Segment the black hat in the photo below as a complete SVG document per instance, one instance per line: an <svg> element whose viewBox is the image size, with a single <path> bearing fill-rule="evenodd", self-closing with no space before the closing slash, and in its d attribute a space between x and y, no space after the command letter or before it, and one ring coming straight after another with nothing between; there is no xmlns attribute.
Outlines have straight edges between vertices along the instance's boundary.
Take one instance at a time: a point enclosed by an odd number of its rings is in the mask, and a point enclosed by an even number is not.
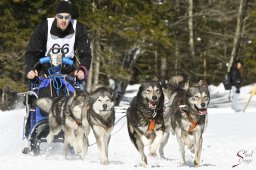
<svg viewBox="0 0 256 170"><path fill-rule="evenodd" d="M243 62L241 60L237 59L236 58L233 62L231 70L232 69L237 68L238 63L240 63L243 67Z"/></svg>
<svg viewBox="0 0 256 170"><path fill-rule="evenodd" d="M233 63L235 65L239 63L242 65L243 65L243 61L239 59L235 59Z"/></svg>
<svg viewBox="0 0 256 170"><path fill-rule="evenodd" d="M56 14L61 13L67 13L72 14L72 8L70 3L66 1L61 1L58 5L55 12Z"/></svg>

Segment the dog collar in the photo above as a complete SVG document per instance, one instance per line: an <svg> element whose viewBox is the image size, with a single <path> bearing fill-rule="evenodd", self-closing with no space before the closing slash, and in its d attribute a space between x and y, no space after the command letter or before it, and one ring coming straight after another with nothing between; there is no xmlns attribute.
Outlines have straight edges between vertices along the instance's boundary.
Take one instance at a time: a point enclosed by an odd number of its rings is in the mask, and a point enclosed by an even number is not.
<svg viewBox="0 0 256 170"><path fill-rule="evenodd" d="M146 113L145 115L143 114L143 117L145 117L149 119L151 119L155 118L157 114L156 109L152 110L152 109L149 110L143 107L140 107L141 113Z"/></svg>
<svg viewBox="0 0 256 170"><path fill-rule="evenodd" d="M101 117L92 109L88 114L87 117L88 115L88 120L91 125L92 120L91 122L91 118L93 118L98 124L100 126L106 129L110 128L113 124L114 123L111 118L114 116L115 116L115 114L114 109L111 109L111 112L108 117L107 120L105 120Z"/></svg>

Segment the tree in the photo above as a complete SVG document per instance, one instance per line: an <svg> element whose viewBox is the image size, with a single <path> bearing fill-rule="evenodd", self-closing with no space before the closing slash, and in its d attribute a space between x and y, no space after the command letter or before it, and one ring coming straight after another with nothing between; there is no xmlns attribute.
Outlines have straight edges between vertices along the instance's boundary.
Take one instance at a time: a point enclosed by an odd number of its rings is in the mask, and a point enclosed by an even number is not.
<svg viewBox="0 0 256 170"><path fill-rule="evenodd" d="M37 1L35 2L31 0L4 0L0 2L0 25L1 23L0 32L0 71L0 79L1 77L0 86L0 90L2 96L1 105L2 110L9 109L13 107L14 102L17 98L16 93L26 90L26 85L24 84L23 59L26 47L30 36L33 29L48 13L53 14L53 11L49 12L53 7L53 6L49 8L49 1L48 3L43 0ZM43 9L48 9L48 11Z"/></svg>
<svg viewBox="0 0 256 170"><path fill-rule="evenodd" d="M237 23L236 30L234 38L234 42L231 55L230 60L228 67L228 72L230 72L230 69L233 63L235 57L237 56L238 52L240 46L239 46L242 35L242 31L243 23L244 23L243 21L245 14L245 13L247 6L247 0L240 0L239 8L238 10Z"/></svg>
<svg viewBox="0 0 256 170"><path fill-rule="evenodd" d="M123 92L128 83L138 83L144 79L150 79L157 76L164 82L174 75L181 74L193 80L204 79L210 84L219 84L227 70L226 65L233 58L239 57L243 59L245 84L253 82L256 72L255 54L256 50L256 15L255 11L256 2L244 0L236 1L219 1L211 0L207 1L191 0L183 1L135 0L71 0L75 12L73 17L84 23L87 27L93 57L88 82L88 92L97 84L103 84L107 87L109 79L115 80L116 88ZM0 72L0 92L3 103L8 102L5 108L10 108L15 99L16 93L26 90L26 84L21 85L24 79L23 66L23 56L32 31L41 20L54 15L55 7L59 0L50 1L38 0L1 0L0 5ZM10 83L12 88L7 88Z"/></svg>

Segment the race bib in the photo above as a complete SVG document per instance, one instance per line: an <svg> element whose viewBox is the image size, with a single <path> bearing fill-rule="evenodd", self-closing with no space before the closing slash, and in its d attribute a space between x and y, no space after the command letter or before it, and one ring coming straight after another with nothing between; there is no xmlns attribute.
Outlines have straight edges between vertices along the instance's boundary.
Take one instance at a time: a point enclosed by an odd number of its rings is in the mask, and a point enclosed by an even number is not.
<svg viewBox="0 0 256 170"><path fill-rule="evenodd" d="M46 55L47 55L49 51L49 54L61 54L63 53L65 57L69 57L72 58L74 57L74 53L75 35L76 25L77 21L75 20L71 20L70 22L72 23L74 31L74 33L66 36L64 38L60 38L51 34L50 32L52 24L54 20L54 18L48 18L48 29L47 44L47 48L45 56ZM56 48L58 49L53 49Z"/></svg>

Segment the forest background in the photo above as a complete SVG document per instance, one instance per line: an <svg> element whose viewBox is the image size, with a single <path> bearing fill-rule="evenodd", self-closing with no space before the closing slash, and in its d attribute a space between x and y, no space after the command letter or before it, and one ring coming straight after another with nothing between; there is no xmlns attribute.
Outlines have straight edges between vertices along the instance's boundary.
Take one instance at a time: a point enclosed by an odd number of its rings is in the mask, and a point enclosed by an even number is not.
<svg viewBox="0 0 256 170"><path fill-rule="evenodd" d="M171 76L181 74L194 81L204 79L210 84L217 85L222 82L225 74L229 71L231 63L236 59L242 60L243 64L244 85L254 83L256 74L256 5L256 0L70 0L74 11L73 17L86 25L88 32L93 59L87 84L88 93L96 85L100 84L109 85L110 78L114 84L114 88L123 93L128 84L138 83L142 80L149 79L157 76L164 85ZM0 110L12 109L17 101L17 93L27 91L27 84L24 73L23 66L25 50L33 30L40 22L48 17L54 17L55 8L60 0L0 0Z"/></svg>

